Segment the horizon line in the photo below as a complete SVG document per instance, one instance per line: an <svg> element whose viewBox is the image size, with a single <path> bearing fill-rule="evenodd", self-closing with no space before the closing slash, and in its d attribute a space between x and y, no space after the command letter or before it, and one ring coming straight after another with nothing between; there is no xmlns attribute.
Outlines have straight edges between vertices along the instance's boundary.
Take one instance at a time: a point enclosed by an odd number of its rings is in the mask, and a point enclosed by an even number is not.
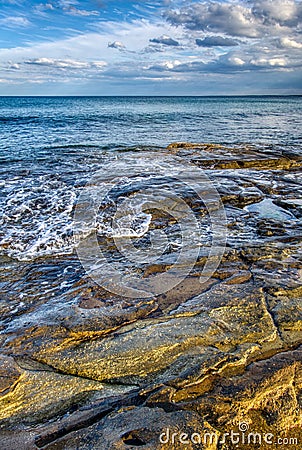
<svg viewBox="0 0 302 450"><path fill-rule="evenodd" d="M88 98L86 97L95 98L157 98L189 98L187 97L196 98L218 98L227 97L231 98L240 97L302 97L302 93L300 94L229 94L195 95L139 95L59 95L21 95L0 95L0 98L59 98L57 97L66 98Z"/></svg>

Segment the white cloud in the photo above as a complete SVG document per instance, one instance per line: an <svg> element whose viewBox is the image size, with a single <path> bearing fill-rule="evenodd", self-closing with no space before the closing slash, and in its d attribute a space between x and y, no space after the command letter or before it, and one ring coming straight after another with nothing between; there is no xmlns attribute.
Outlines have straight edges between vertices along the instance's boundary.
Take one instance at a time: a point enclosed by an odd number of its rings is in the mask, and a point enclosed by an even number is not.
<svg viewBox="0 0 302 450"><path fill-rule="evenodd" d="M195 3L177 10L170 9L165 14L168 21L175 25L181 25L190 30L197 30L219 32L223 32L231 36L239 36L253 38L267 35L270 32L274 34L284 27L288 28L297 26L302 20L302 3L298 0L255 0L245 1L235 0L230 2L203 2Z"/></svg>
<svg viewBox="0 0 302 450"><path fill-rule="evenodd" d="M37 5L36 4L35 9L36 9L40 11L47 10L52 11L56 9L52 3L48 3L44 4L42 3Z"/></svg>
<svg viewBox="0 0 302 450"><path fill-rule="evenodd" d="M15 70L19 70L20 69L20 65L17 63L13 63L15 64L11 64L10 68Z"/></svg>
<svg viewBox="0 0 302 450"><path fill-rule="evenodd" d="M121 42L119 41L115 41L113 42L109 42L108 45L109 48L114 48L119 50L123 50L125 49L125 45Z"/></svg>
<svg viewBox="0 0 302 450"><path fill-rule="evenodd" d="M298 42L295 40L288 37L282 37L278 42L278 43L282 48L297 49L302 49L302 43Z"/></svg>
<svg viewBox="0 0 302 450"><path fill-rule="evenodd" d="M90 63L90 66L93 68L103 69L108 65L107 62L103 61L94 61Z"/></svg>
<svg viewBox="0 0 302 450"><path fill-rule="evenodd" d="M47 3L41 6L43 6L47 11L47 9L50 10L54 10L55 9L53 5L51 3Z"/></svg>
<svg viewBox="0 0 302 450"><path fill-rule="evenodd" d="M180 61L176 60L172 61L166 61L154 66L146 67L148 69L163 71L166 70L172 70L179 66L183 65L182 64Z"/></svg>
<svg viewBox="0 0 302 450"><path fill-rule="evenodd" d="M68 60L58 60L50 58L43 58L31 59L23 62L24 64L37 66L43 66L52 67L60 69L80 69L99 68L103 68L108 64L103 61L85 62L74 60L66 59Z"/></svg>
<svg viewBox="0 0 302 450"><path fill-rule="evenodd" d="M149 39L151 39L156 35L166 34L167 27L164 23L160 22L151 23L145 20L138 20L130 22L109 22L97 24L95 26L96 31L84 33L67 38L54 41L39 43L34 43L23 46L8 48L0 48L0 61L18 61L48 57L54 59L71 59L84 61L97 59L106 60L107 62L116 63L123 61L126 57L129 62L129 60L130 51L139 53L149 44ZM114 52L108 46L108 42L111 43L117 42L125 46L129 51L129 52ZM175 34L183 34L172 27L167 26ZM167 47L167 51L172 50L172 47ZM137 62L137 55L134 60Z"/></svg>
<svg viewBox="0 0 302 450"><path fill-rule="evenodd" d="M261 19L264 23L271 24L278 23L282 25L291 25L296 24L299 20L299 15L301 12L301 5L297 1L293 0L256 0L254 4L253 10L253 14Z"/></svg>
<svg viewBox="0 0 302 450"><path fill-rule="evenodd" d="M231 73L251 72L260 71L273 71L285 69L288 65L287 59L282 57L267 57L263 56L255 57L251 55L245 55L240 52L231 52L227 54L221 55L218 59L205 61L206 60L180 61L167 61L145 67L145 70L162 72L205 73L222 73L226 74Z"/></svg>
<svg viewBox="0 0 302 450"><path fill-rule="evenodd" d="M227 4L214 2L208 3L200 3L194 4L188 7L185 7L180 10L170 10L166 12L166 19L174 25L182 25L191 30L215 31L227 33L234 36L258 37L259 33L256 26L254 17L251 9L240 4L228 3Z"/></svg>
<svg viewBox="0 0 302 450"><path fill-rule="evenodd" d="M89 81L103 86L107 83L117 86L135 85L138 80L152 81L157 80L180 80L193 85L203 78L217 77L240 80L250 73L250 79L263 78L263 83L268 83L270 78L281 76L283 71L290 70L298 77L301 65L301 58L298 50L302 48L300 31L301 27L296 25L300 20L300 7L302 2L291 0L282 0L285 6L284 10L280 11L280 3L267 0L218 0L193 2L188 7L188 2L177 2L187 5L180 9L171 9L177 3L173 0L165 16L167 20L154 15L150 19L130 20L122 22L90 20L87 22L94 32L84 32L82 27L77 35L46 42L32 43L13 48L0 48L0 63L3 70L2 78L18 83L59 83L84 85ZM48 0L43 6L45 14L50 18L53 9L59 9L67 14L74 8L79 7L80 2ZM158 14L159 1L150 10ZM55 32L61 28L59 24ZM26 34L30 41L30 33ZM270 74L263 76L263 72Z"/></svg>
<svg viewBox="0 0 302 450"><path fill-rule="evenodd" d="M43 66L48 66L60 68L87 68L89 63L70 60L57 60L50 58L36 58L38 59L33 59L25 61L24 62L25 64Z"/></svg>
<svg viewBox="0 0 302 450"><path fill-rule="evenodd" d="M246 62L242 59L238 57L234 56L233 56L228 59L228 60L231 65L238 66L240 67L244 65L245 63Z"/></svg>
<svg viewBox="0 0 302 450"><path fill-rule="evenodd" d="M61 0L56 2L41 3L35 6L34 9L35 11L44 15L47 12L51 11L60 10L67 14L74 16L84 17L97 16L100 14L99 11L94 10L90 10L80 9L73 5L79 3L77 2L69 1L65 0Z"/></svg>
<svg viewBox="0 0 302 450"><path fill-rule="evenodd" d="M278 57L272 58L266 58L262 57L260 58L251 60L250 63L255 66L266 67L285 67L287 64L287 62L285 58Z"/></svg>
<svg viewBox="0 0 302 450"><path fill-rule="evenodd" d="M31 25L30 21L25 17L21 16L10 16L0 19L0 25L11 28L18 27L27 27Z"/></svg>
<svg viewBox="0 0 302 450"><path fill-rule="evenodd" d="M3 78L1 78L0 81L0 83L5 84L9 84L7 85L11 84L15 84L15 83L14 81Z"/></svg>
<svg viewBox="0 0 302 450"><path fill-rule="evenodd" d="M64 9L68 14L75 16L89 17L90 16L98 16L99 14L99 12L98 11L90 10L90 11L82 9L79 9L73 6L70 6Z"/></svg>

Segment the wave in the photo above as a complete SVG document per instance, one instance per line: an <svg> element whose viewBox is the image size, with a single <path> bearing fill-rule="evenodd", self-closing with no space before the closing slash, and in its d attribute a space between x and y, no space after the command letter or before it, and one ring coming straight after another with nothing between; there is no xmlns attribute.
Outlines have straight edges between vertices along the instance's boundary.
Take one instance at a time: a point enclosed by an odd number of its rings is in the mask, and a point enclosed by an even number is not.
<svg viewBox="0 0 302 450"><path fill-rule="evenodd" d="M77 196L75 189L66 185L65 183L50 176L41 176L35 179L27 180L20 183L20 179L14 179L4 184L0 216L0 253L10 257L25 261L31 260L37 257L53 254L71 253L73 249L72 222L72 212Z"/></svg>
<svg viewBox="0 0 302 450"><path fill-rule="evenodd" d="M13 116L11 117L0 117L0 123L13 123L17 122L17 123L21 122L26 124L27 123L31 123L31 122L41 118L38 116Z"/></svg>
<svg viewBox="0 0 302 450"><path fill-rule="evenodd" d="M128 214L116 219L117 220L113 220L113 224L109 225L107 220L104 218L100 220L97 224L97 231L99 235L104 235L110 238L140 238L144 236L149 230L149 226L151 222L152 218L152 214L147 214L143 212L141 206L135 210L128 210ZM111 223L111 218L109 218Z"/></svg>
<svg viewBox="0 0 302 450"><path fill-rule="evenodd" d="M90 144L82 143L84 144L78 143L76 144L69 144L59 145L55 145L44 147L44 150L48 150L65 149L78 149L93 148L102 149L102 150L112 148L109 146L103 146L94 144Z"/></svg>

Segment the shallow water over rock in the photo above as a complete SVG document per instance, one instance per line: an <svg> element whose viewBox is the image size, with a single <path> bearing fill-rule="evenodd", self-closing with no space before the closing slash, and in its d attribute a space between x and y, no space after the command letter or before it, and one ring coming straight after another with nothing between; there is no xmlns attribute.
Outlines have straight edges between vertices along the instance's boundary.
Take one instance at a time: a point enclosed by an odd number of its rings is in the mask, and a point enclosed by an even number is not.
<svg viewBox="0 0 302 450"><path fill-rule="evenodd" d="M256 213L260 218L269 219L273 219L279 221L287 221L294 220L295 216L291 213L282 208L277 206L271 199L265 199L260 202L256 204L252 204L243 208L249 212Z"/></svg>

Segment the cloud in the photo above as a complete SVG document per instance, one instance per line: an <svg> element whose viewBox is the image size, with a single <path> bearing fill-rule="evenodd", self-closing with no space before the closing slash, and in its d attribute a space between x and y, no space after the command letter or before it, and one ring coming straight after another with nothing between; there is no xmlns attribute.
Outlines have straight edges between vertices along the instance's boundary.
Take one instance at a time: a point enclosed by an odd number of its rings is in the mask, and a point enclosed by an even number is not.
<svg viewBox="0 0 302 450"><path fill-rule="evenodd" d="M237 56L231 56L226 59L227 63L226 65L232 67L241 67L245 65L245 61L241 58Z"/></svg>
<svg viewBox="0 0 302 450"><path fill-rule="evenodd" d="M164 72L199 73L234 74L243 72L263 71L267 72L270 71L283 70L290 68L288 60L284 57L267 57L262 55L257 57L250 55L246 55L241 52L230 52L230 53L222 55L216 60L204 61L198 60L182 62L177 60L166 61L145 67L145 70L156 72Z"/></svg>
<svg viewBox="0 0 302 450"><path fill-rule="evenodd" d="M219 32L224 32L234 36L257 37L259 33L258 33L251 8L246 7L239 4L210 2L211 3L199 3L177 10L168 10L165 14L168 21L174 25L182 25L191 30L197 30Z"/></svg>
<svg viewBox="0 0 302 450"><path fill-rule="evenodd" d="M103 68L108 64L103 61L85 62L67 59L66 60L47 58L38 58L36 59L31 59L23 62L24 64L37 66L42 66L51 67L59 69L80 69L99 68L97 69Z"/></svg>
<svg viewBox="0 0 302 450"><path fill-rule="evenodd" d="M231 38L227 38L220 36L208 36L203 39L196 39L196 44L201 47L214 47L218 46L225 47L234 46L238 46L239 42L236 40Z"/></svg>
<svg viewBox="0 0 302 450"><path fill-rule="evenodd" d="M297 49L302 49L302 43L298 42L295 40L288 37L283 37L279 39L277 43L280 48Z"/></svg>
<svg viewBox="0 0 302 450"><path fill-rule="evenodd" d="M47 3L45 4L41 3L36 5L33 7L33 12L38 15L43 16L47 16L47 12L51 11L55 11L56 9L52 3Z"/></svg>
<svg viewBox="0 0 302 450"><path fill-rule="evenodd" d="M11 28L18 27L27 27L31 25L31 23L26 17L20 16L10 16L0 19L0 24L3 26Z"/></svg>
<svg viewBox="0 0 302 450"><path fill-rule="evenodd" d="M48 3L44 4L41 3L41 4L36 5L35 9L36 8L40 10L54 10L56 9L52 3Z"/></svg>
<svg viewBox="0 0 302 450"><path fill-rule="evenodd" d="M71 60L57 60L50 58L36 58L38 59L33 59L25 61L23 62L26 64L31 65L44 66L60 68L74 68L79 69L88 67L88 63Z"/></svg>
<svg viewBox="0 0 302 450"><path fill-rule="evenodd" d="M184 64L177 60L173 60L175 61L167 61L158 63L153 65L147 66L143 69L149 70L162 72L163 71L169 71L174 70L178 67L184 66L182 65Z"/></svg>
<svg viewBox="0 0 302 450"><path fill-rule="evenodd" d="M99 14L99 12L98 11L90 10L91 11L87 10L79 9L73 6L69 6L69 7L63 9L70 15L84 17L94 16L98 16Z"/></svg>
<svg viewBox="0 0 302 450"><path fill-rule="evenodd" d="M269 67L284 67L288 64L286 58L281 57L277 57L269 58L261 57L259 58L253 59L249 62L252 66L268 68Z"/></svg>
<svg viewBox="0 0 302 450"><path fill-rule="evenodd" d="M84 61L94 60L97 54L100 59L118 63L127 58L127 63L131 65L139 63L137 56L145 47L154 36L163 34L166 29L166 25L161 23L151 23L145 20L136 20L131 22L117 22L109 21L95 24L93 32L83 32L83 33L58 39L52 39L42 42L33 42L23 46L11 46L8 48L0 48L0 63L9 61L18 62L24 60L36 59L45 57L62 60L69 59ZM125 48L135 52L133 58L129 63L130 52L115 52L108 46L108 42L111 44L115 42L120 42ZM166 47L169 49L174 50L174 47Z"/></svg>
<svg viewBox="0 0 302 450"><path fill-rule="evenodd" d="M191 1L173 0L173 6L166 6L165 20L161 15L163 3L158 0L152 3L150 17L137 19L136 12L121 21L118 13L108 21L84 19L72 21L78 32L66 35L67 27L63 28L62 24L71 23L67 16L61 17L73 8L88 7L88 2L76 2L45 0L43 16L49 18L54 11L61 13L54 31L48 26L39 43L38 34L32 37L31 29L22 28L20 36L23 42L26 31L27 43L22 45L19 40L14 44L0 49L0 63L3 70L2 79L12 80L16 83L40 83L47 94L47 83L64 83L63 94L69 79L71 88L75 86L76 92L83 93L90 82L94 84L97 93L120 92L128 93L127 86L132 86L134 94L142 91L136 90L135 85L147 87L145 93L158 93L158 80L165 80L167 91L171 93L190 92L188 87L198 94L198 86L215 79L210 91L221 90L222 83L229 83L229 94L240 89L248 93L251 80L256 92L256 79L259 83L259 88L270 84L270 80L284 80L283 90L288 76L288 92L292 80L297 80L301 70L301 58L299 52L302 48L301 27L292 25L299 20L299 7L297 11L298 19L293 15L289 6L296 2L283 1L288 7L282 14L272 8L273 2L253 0L209 0ZM175 5L187 5L178 10ZM55 38L58 34L62 28L61 38ZM104 7L108 18L107 3ZM99 9L94 3L91 8ZM36 14L33 19L39 20Z"/></svg>
<svg viewBox="0 0 302 450"><path fill-rule="evenodd" d="M279 31L283 27L296 27L302 20L302 3L297 0L253 0L242 2L237 0L230 2L205 2L195 3L177 10L170 9L166 11L165 16L168 21L174 25L181 25L190 30L196 30L218 32L222 32L232 36L240 36L250 38L254 38L267 35L270 31L274 34Z"/></svg>
<svg viewBox="0 0 302 450"><path fill-rule="evenodd" d="M24 0L0 0L0 4L3 3L5 5L15 5L19 6L23 4L24 2Z"/></svg>
<svg viewBox="0 0 302 450"><path fill-rule="evenodd" d="M166 35L163 35L157 38L155 38L148 40L152 43L161 44L169 46L179 46L179 42L170 37Z"/></svg>
<svg viewBox="0 0 302 450"><path fill-rule="evenodd" d="M121 42L119 41L115 41L113 42L109 42L108 44L108 48L112 48L120 50L124 50L125 49L125 45Z"/></svg>
<svg viewBox="0 0 302 450"><path fill-rule="evenodd" d="M62 11L68 14L74 16L83 17L98 16L100 11L92 10L79 9L73 5L78 3L76 2L65 0L61 0L56 2L41 3L35 6L34 10L37 12L42 14L48 11Z"/></svg>
<svg viewBox="0 0 302 450"><path fill-rule="evenodd" d="M108 65L107 62L103 61L94 61L90 63L90 67L92 68L103 69Z"/></svg>
<svg viewBox="0 0 302 450"><path fill-rule="evenodd" d="M8 69L13 70L20 70L20 64L16 63L9 62L9 64Z"/></svg>
<svg viewBox="0 0 302 450"><path fill-rule="evenodd" d="M302 11L301 4L294 0L256 0L252 9L254 16L259 18L263 23L267 25L274 24L278 24L282 26L294 26L298 24L301 19L301 13Z"/></svg>

